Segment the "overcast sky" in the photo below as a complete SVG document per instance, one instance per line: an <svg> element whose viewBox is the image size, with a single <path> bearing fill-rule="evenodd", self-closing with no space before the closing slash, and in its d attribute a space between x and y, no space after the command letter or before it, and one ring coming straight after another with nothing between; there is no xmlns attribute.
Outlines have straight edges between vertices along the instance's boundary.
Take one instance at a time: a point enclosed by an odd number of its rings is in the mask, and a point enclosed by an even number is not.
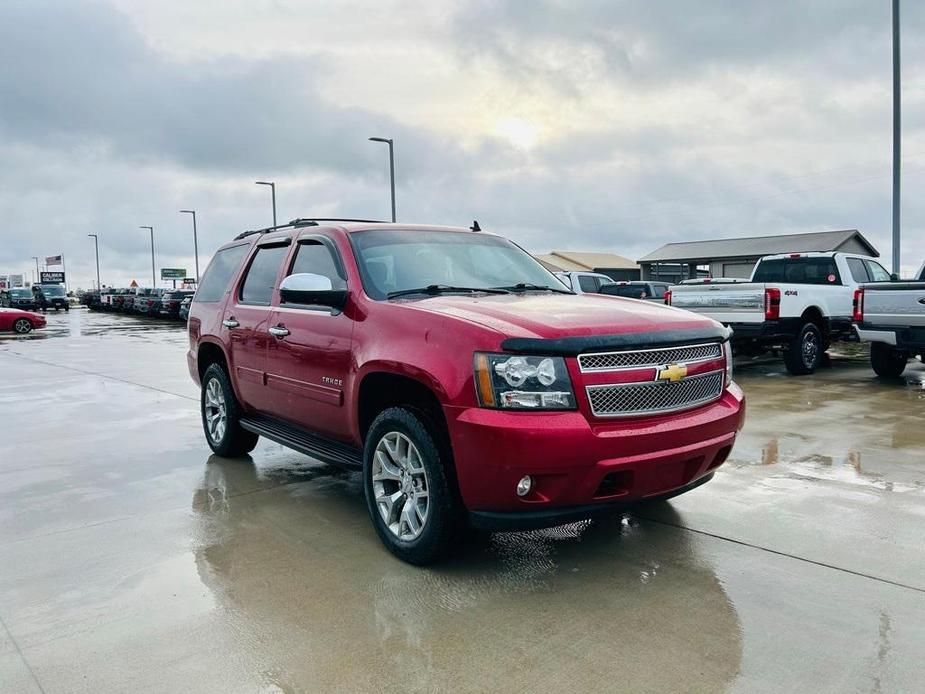
<svg viewBox="0 0 925 694"><path fill-rule="evenodd" d="M387 149L368 136L395 138L397 203L399 221L483 226L533 249L610 250L635 259L670 241L858 227L890 261L891 89L889 0L743 2L714 0L479 1L131 0L3 0L0 15L0 273L31 271L34 256L65 254L72 286L89 286L94 271L91 233L99 233L103 284L150 283L150 246L142 225L154 225L158 266L194 268L190 219L180 209L198 210L202 267L215 249L239 231L271 223L270 191L252 182L275 179L280 220L316 215L385 218L389 215ZM925 203L917 192L925 181L925 3L905 1L903 14L904 104L903 264L911 270L925 257Z"/></svg>

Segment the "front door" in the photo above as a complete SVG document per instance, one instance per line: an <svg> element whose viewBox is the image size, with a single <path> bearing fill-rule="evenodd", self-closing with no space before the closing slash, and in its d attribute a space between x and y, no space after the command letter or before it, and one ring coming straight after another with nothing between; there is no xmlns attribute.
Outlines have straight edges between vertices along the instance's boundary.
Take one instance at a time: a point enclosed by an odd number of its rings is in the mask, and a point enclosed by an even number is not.
<svg viewBox="0 0 925 694"><path fill-rule="evenodd" d="M351 362L351 342L353 321L343 312L320 306L291 305L280 302L271 314L269 325L271 335L267 353L267 386L272 398L271 412L284 419L328 436L345 440L349 438L349 427L344 406L344 389ZM324 235L299 240L290 269L286 274L310 273L329 277L333 289L344 289L346 285L343 267L333 243Z"/></svg>
<svg viewBox="0 0 925 694"><path fill-rule="evenodd" d="M282 244L258 246L233 296L226 305L223 324L229 332L231 367L239 398L248 409L266 412L270 411L270 399L266 384L266 371L267 349L271 337L268 331L271 311L271 305L281 268L289 250L288 240Z"/></svg>

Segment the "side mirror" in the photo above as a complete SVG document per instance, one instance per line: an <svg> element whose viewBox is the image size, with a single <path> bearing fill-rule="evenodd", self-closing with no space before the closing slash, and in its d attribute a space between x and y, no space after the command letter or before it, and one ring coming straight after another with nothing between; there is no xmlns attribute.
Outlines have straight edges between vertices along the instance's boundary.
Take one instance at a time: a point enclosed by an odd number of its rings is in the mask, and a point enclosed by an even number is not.
<svg viewBox="0 0 925 694"><path fill-rule="evenodd" d="M899 281L900 279L899 275L896 273L891 273L890 278L891 276L891 281Z"/></svg>
<svg viewBox="0 0 925 694"><path fill-rule="evenodd" d="M284 303L325 306L336 309L340 309L345 305L348 293L346 289L336 290L332 288L332 283L328 277L311 273L297 273L284 278L280 285L280 299Z"/></svg>

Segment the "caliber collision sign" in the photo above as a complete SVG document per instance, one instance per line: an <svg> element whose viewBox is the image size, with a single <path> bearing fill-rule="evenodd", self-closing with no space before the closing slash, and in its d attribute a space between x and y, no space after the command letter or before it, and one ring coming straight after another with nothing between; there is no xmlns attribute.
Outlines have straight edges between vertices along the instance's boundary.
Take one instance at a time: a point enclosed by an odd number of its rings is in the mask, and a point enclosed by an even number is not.
<svg viewBox="0 0 925 694"><path fill-rule="evenodd" d="M65 272L49 271L42 271L40 274L40 283L47 284L61 284L65 282Z"/></svg>
<svg viewBox="0 0 925 694"><path fill-rule="evenodd" d="M160 273L162 280L184 280L187 276L187 272L185 268L161 268Z"/></svg>

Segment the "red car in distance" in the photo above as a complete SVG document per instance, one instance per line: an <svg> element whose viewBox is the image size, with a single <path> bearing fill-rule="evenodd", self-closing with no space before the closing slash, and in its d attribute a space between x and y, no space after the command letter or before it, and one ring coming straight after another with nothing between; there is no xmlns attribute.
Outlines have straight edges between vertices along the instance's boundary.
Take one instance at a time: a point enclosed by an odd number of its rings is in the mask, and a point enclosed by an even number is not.
<svg viewBox="0 0 925 694"><path fill-rule="evenodd" d="M35 329L45 327L46 323L45 317L36 313L10 308L0 308L0 331L12 331L17 334L27 334L31 332Z"/></svg>

